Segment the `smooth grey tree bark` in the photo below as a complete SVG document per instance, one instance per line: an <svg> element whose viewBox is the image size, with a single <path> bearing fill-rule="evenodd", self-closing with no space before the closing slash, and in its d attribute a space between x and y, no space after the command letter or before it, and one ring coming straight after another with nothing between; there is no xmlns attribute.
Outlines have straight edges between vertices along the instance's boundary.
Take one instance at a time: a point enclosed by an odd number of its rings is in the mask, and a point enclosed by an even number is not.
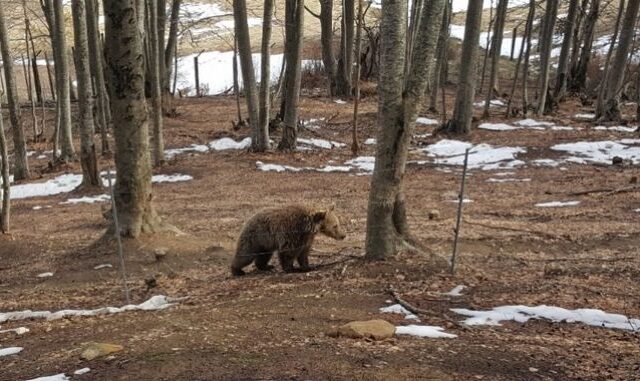
<svg viewBox="0 0 640 381"><path fill-rule="evenodd" d="M570 64L570 55L574 37L577 17L579 12L578 6L579 8L578 0L570 0L562 45L559 60L554 93L554 97L557 101L561 101L564 97L566 93Z"/></svg>
<svg viewBox="0 0 640 381"><path fill-rule="evenodd" d="M164 32L164 28L159 28L158 5L158 0L147 0L147 5L149 8L150 21L149 36L149 41L150 53L148 59L150 77L149 80L151 88L151 108L153 127L153 158L155 166L161 166L164 162L164 147L163 124L162 99L162 90L161 86L162 76L160 63L164 61L163 49L161 49L161 41L159 37L159 32Z"/></svg>
<svg viewBox="0 0 640 381"><path fill-rule="evenodd" d="M109 87L114 127L115 147L116 181L114 193L120 224L120 235L135 238L144 233L153 233L159 231L164 227L153 206L151 181L152 173L149 149L148 110L144 92L144 63L141 58L144 53L134 0L104 0L106 23L106 32L105 45Z"/></svg>
<svg viewBox="0 0 640 381"><path fill-rule="evenodd" d="M87 33L90 63L94 80L97 106L96 121L101 133L101 151L102 155L108 155L110 152L108 136L108 132L110 123L110 109L104 74L103 55L103 49L98 26L98 16L99 10L96 4L96 0L86 0L86 14Z"/></svg>
<svg viewBox="0 0 640 381"><path fill-rule="evenodd" d="M0 214L0 230L3 234L9 232L10 228L10 173L7 149L6 139L4 131L3 120L1 109L1 101L0 104L0 170L2 186L0 191L2 202Z"/></svg>
<svg viewBox="0 0 640 381"><path fill-rule="evenodd" d="M55 61L55 65L58 69L59 80L57 80L58 95L57 99L59 103L61 142L61 153L59 159L63 162L68 162L75 159L75 149L73 144L71 108L71 94L68 55L66 40L64 10L62 0L53 0L54 18L55 18L54 33L56 37L54 43L54 49L57 53Z"/></svg>
<svg viewBox="0 0 640 381"><path fill-rule="evenodd" d="M262 32L261 59L261 77L259 93L259 132L263 137L264 141L269 142L270 99L270 78L271 74L270 69L270 50L272 27L272 21L274 9L274 0L265 0L264 5Z"/></svg>
<svg viewBox="0 0 640 381"><path fill-rule="evenodd" d="M549 77L551 54L553 46L553 36L558 8L558 0L547 0L545 14L543 22L543 32L541 33L540 50L540 72L538 84L539 92L536 114L541 115L549 111L550 111L548 103Z"/></svg>
<svg viewBox="0 0 640 381"><path fill-rule="evenodd" d="M9 107L10 123L11 123L15 154L14 173L14 179L19 180L29 179L30 175L27 154L26 141L23 128L21 121L20 109L15 74L13 67L13 58L10 52L9 39L4 11L0 5L0 47L4 70L6 86L6 95Z"/></svg>
<svg viewBox="0 0 640 381"><path fill-rule="evenodd" d="M260 129L259 120L259 103L255 75L252 58L252 53L250 39L250 34L248 24L246 0L233 0L233 7L235 26L235 32L237 40L245 96L249 117L249 121L252 141L251 146L251 150L257 152L262 152L268 149L268 134L266 134Z"/></svg>
<svg viewBox="0 0 640 381"><path fill-rule="evenodd" d="M443 127L445 131L455 134L467 134L470 132L473 113L473 103L476 95L478 43L482 18L482 1L470 1L468 6L465 27L465 31L461 55L459 81L457 87L453 116L451 120Z"/></svg>
<svg viewBox="0 0 640 381"><path fill-rule="evenodd" d="M328 78L330 96L338 96L338 85L336 61L334 54L334 48L333 15L333 0L320 0L320 13L319 17L321 29L321 39L322 57L324 68Z"/></svg>
<svg viewBox="0 0 640 381"><path fill-rule="evenodd" d="M285 7L285 22L286 26L285 35L285 60L286 70L284 79L285 83L284 97L285 107L283 119L283 127L282 138L278 146L278 150L289 151L295 150L297 139L298 107L301 83L301 61L304 18L304 0L286 0Z"/></svg>
<svg viewBox="0 0 640 381"><path fill-rule="evenodd" d="M81 187L85 189L98 188L102 187L101 181L98 170L96 150L94 139L93 97L88 42L85 0L72 0L72 6L73 24L76 59L75 64L78 87L79 120L80 128L81 148L80 159L83 177Z"/></svg>
<svg viewBox="0 0 640 381"><path fill-rule="evenodd" d="M379 85L378 128L376 157L369 195L366 238L366 259L382 260L391 257L407 239L409 235L406 212L407 208L403 188L403 179L405 171L409 144L419 107L425 97L428 79L432 69L445 0L428 0L424 5L421 25L417 32L409 71L405 77L405 56L407 3L402 1L383 1L382 6L381 31L381 70Z"/></svg>
<svg viewBox="0 0 640 381"><path fill-rule="evenodd" d="M508 0L499 0L496 12L496 19L494 24L491 47L491 66L489 86L486 96L484 107L483 116L488 118L489 114L490 105L494 94L498 91L498 82L499 62L504 34L504 28L508 3Z"/></svg>
<svg viewBox="0 0 640 381"><path fill-rule="evenodd" d="M337 85L338 95L347 97L351 96L352 88L353 57L354 49L355 17L355 4L354 0L342 0L342 17L341 30L340 53L337 65Z"/></svg>
<svg viewBox="0 0 640 381"><path fill-rule="evenodd" d="M640 7L640 0L629 0L620 31L620 36L618 45L606 85L606 90L601 95L601 99L598 100L598 106L596 110L596 119L601 122L606 121L618 121L621 117L619 106L620 91L624 81L628 57L635 33L635 27Z"/></svg>

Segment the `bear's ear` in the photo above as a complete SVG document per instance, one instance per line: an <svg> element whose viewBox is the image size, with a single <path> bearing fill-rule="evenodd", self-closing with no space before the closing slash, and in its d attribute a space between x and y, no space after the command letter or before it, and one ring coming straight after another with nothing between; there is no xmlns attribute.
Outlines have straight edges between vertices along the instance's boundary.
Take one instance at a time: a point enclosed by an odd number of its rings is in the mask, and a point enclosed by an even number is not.
<svg viewBox="0 0 640 381"><path fill-rule="evenodd" d="M313 221L314 223L318 223L324 220L326 215L326 212L324 211L318 211L320 212L315 212L313 216Z"/></svg>

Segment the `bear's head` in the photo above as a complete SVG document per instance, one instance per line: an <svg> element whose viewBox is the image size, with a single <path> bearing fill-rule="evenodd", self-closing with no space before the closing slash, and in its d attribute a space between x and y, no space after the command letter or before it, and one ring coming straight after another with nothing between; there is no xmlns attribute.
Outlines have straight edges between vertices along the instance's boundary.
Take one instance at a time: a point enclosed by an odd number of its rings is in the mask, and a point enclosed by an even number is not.
<svg viewBox="0 0 640 381"><path fill-rule="evenodd" d="M333 206L327 210L318 211L314 213L313 217L314 223L316 223L319 228L320 232L329 237L333 238L337 240L343 240L346 236L346 234L341 227L339 219L333 210Z"/></svg>

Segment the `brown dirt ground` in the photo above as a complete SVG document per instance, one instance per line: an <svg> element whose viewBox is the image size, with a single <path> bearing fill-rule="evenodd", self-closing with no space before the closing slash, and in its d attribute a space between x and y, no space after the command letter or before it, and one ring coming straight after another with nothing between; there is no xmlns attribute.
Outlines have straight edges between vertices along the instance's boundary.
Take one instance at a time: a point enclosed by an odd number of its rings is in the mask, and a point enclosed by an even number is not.
<svg viewBox="0 0 640 381"><path fill-rule="evenodd" d="M230 278L228 266L242 223L260 207L299 202L337 205L349 236L342 242L319 238L312 254L312 262L325 264L363 254L367 196L370 177L335 173L268 173L256 171L255 161L318 167L333 159L337 164L351 158L349 148L288 154L256 154L234 151L178 156L157 172L192 174L194 181L154 186L156 207L187 235L144 237L139 243L124 242L133 301L137 304L156 294L190 297L178 305L160 312L131 312L109 316L3 323L2 330L26 325L31 331L24 335L0 334L0 345L25 347L19 355L0 358L0 380L20 380L90 367L91 373L73 379L112 380L640 380L640 339L637 333L571 324L531 320L525 324L507 322L500 326L465 329L451 322L460 319L448 309L458 307L485 309L504 304L555 305L567 308L596 308L640 318L639 214L632 211L640 206L639 193L595 194L570 198L565 193L581 189L624 186L638 173L637 167L567 165L568 171L536 166L518 169L516 176L533 178L529 183L486 183L492 173L473 171L468 180L468 196L475 202L465 205L459 268L454 277L448 274L439 258L450 254L456 205L447 201L456 198L460 175L425 166L410 166L405 180L412 231L429 253L409 250L386 262L345 261L306 274L254 273L242 278ZM59 205L68 195L14 201L12 234L0 239L0 311L82 308L124 304L113 241L100 240L107 226L98 205ZM400 337L381 342L330 338L324 334L329 328L357 319L383 318L397 324L405 324L399 315L382 315L378 311L390 297L386 289L391 285L409 302L430 312L420 316L425 324L442 326L459 338L446 340ZM179 100L179 117L165 120L168 148L207 142L220 136L245 137L248 131L232 132L233 98ZM551 157L551 143L615 138L623 135L586 129L578 131L473 132L470 141L529 146L528 158ZM340 106L328 99L305 97L301 110L304 119L323 117L333 120L314 133L305 129L300 134L309 137L318 135L349 143L350 104ZM110 358L83 362L79 356L82 344L91 341L121 344L126 349ZM375 98L364 100L361 138L374 137ZM579 208L535 208L536 201L581 199ZM445 299L437 294L461 283L469 286L462 297ZM32 160L34 172L48 179L60 173L48 171L46 160ZM554 119L566 121L580 108L570 101ZM156 263L153 252L165 247L168 257ZM427 216L431 209L440 210L440 219L431 222ZM154 276L158 286L148 291L144 280ZM114 269L93 270L94 265L112 262ZM36 275L49 270L56 275L39 280ZM414 141L416 146L436 140L428 138ZM364 146L364 154L373 154L373 146ZM76 164L65 170L78 173ZM35 211L33 206L52 206Z"/></svg>

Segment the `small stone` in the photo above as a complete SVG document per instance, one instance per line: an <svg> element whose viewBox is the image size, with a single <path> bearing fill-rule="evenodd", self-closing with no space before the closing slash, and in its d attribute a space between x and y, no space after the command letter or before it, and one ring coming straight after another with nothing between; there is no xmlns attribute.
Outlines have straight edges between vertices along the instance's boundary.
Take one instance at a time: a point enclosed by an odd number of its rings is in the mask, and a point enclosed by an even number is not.
<svg viewBox="0 0 640 381"><path fill-rule="evenodd" d="M540 370L534 367L529 367L529 371L534 373L539 371Z"/></svg>
<svg viewBox="0 0 640 381"><path fill-rule="evenodd" d="M440 214L439 210L433 209L429 211L428 216L429 220L436 220L440 218Z"/></svg>
<svg viewBox="0 0 640 381"><path fill-rule="evenodd" d="M125 348L120 345L105 343L99 343L91 342L84 346L81 354L81 358L85 360L90 361L99 357L103 357L123 350Z"/></svg>
<svg viewBox="0 0 640 381"><path fill-rule="evenodd" d="M162 247L154 250L154 254L156 261L160 261L166 257L168 250L167 248L163 247Z"/></svg>
<svg viewBox="0 0 640 381"><path fill-rule="evenodd" d="M327 335L331 337L347 337L356 339L360 338L364 338L376 340L382 340L390 338L395 334L395 326L384 320L376 319L378 320L360 321L354 321L327 332Z"/></svg>
<svg viewBox="0 0 640 381"><path fill-rule="evenodd" d="M612 160L612 164L615 165L621 165L623 164L623 160L622 158L618 156L614 156Z"/></svg>

